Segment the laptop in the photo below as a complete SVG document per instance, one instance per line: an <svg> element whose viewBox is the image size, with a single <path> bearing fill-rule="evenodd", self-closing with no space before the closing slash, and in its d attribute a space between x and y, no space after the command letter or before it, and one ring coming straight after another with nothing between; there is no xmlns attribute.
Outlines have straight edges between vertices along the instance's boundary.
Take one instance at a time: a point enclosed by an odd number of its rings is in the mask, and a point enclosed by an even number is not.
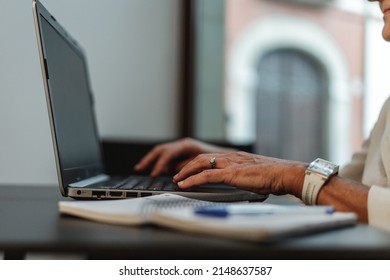
<svg viewBox="0 0 390 280"><path fill-rule="evenodd" d="M102 151L94 113L93 98L89 81L87 63L84 51L74 38L70 35L38 0L33 0L33 11L46 98L56 162L57 174L61 195L78 199L120 199L147 196L169 192L179 194L187 197L212 201L263 201L266 196L238 189L231 186L216 184L200 186L191 190L180 190L170 177L153 178L146 176L134 175L124 178L113 178L105 173Z"/></svg>

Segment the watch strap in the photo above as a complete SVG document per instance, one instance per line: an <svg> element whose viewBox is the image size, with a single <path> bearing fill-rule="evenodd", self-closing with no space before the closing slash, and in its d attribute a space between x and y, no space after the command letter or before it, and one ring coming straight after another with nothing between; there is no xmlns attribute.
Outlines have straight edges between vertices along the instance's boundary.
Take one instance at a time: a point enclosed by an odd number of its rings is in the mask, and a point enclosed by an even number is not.
<svg viewBox="0 0 390 280"><path fill-rule="evenodd" d="M327 179L327 177L325 176L321 176L321 175L311 171L307 170L305 174L304 182L302 192L302 199L305 204L311 205L315 205L317 201L317 199L319 192L325 183Z"/></svg>

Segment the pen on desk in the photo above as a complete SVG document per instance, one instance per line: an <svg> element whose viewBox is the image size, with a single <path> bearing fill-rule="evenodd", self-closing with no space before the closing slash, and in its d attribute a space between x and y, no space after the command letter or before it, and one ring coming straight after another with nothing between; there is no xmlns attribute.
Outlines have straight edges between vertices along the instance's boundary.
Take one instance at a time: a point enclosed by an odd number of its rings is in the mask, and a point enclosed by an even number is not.
<svg viewBox="0 0 390 280"><path fill-rule="evenodd" d="M334 212L334 208L330 206L292 206L270 205L266 204L260 205L254 205L247 204L243 205L239 205L217 206L210 206L202 207L195 209L195 214L217 217L227 217L231 215L248 215L281 214L300 214L304 215L313 214L331 214Z"/></svg>

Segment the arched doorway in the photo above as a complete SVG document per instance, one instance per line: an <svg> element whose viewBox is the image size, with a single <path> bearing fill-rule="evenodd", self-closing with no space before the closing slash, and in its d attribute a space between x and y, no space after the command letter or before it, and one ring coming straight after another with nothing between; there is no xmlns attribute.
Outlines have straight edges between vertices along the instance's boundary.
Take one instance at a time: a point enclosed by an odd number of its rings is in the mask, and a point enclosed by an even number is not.
<svg viewBox="0 0 390 280"><path fill-rule="evenodd" d="M256 97L256 152L265 155L308 162L320 156L325 158L329 157L326 150L327 118L329 89L328 91L329 80L323 66L312 56L300 50L291 48L281 48L270 51L261 57L257 67L257 71L259 80Z"/></svg>
<svg viewBox="0 0 390 280"><path fill-rule="evenodd" d="M227 132L227 138L233 143L255 143L257 136L257 100L259 78L258 73L259 61L272 51L286 49L297 50L308 56L318 64L323 66L323 70L328 78L328 111L324 113L324 118L328 118L324 122L326 134L322 136L324 142L326 159L334 162L343 163L350 159L351 151L351 134L350 129L352 121L352 97L349 90L349 74L347 60L337 43L320 27L304 19L293 17L284 17L272 16L260 19L249 26L233 46L228 61L228 66L226 92ZM319 150L314 157L322 156Z"/></svg>

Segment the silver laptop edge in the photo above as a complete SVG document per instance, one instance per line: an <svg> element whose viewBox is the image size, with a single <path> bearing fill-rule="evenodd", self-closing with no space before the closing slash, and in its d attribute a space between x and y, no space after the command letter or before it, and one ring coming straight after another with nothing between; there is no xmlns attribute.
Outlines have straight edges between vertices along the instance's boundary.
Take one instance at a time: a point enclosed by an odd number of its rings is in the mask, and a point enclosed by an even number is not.
<svg viewBox="0 0 390 280"><path fill-rule="evenodd" d="M37 7L37 1L33 0L32 5L33 3L33 8L34 22L37 40L38 45L41 68L45 93L46 103L47 108L49 117L50 125L54 127L53 113L50 104L50 96L47 81L48 77L47 76L47 71L44 54L43 47L41 39L41 33L40 31ZM50 129L51 133L52 145L53 145L56 164L57 177L61 193L63 196L67 196L63 183L60 166L59 154L56 142L56 135L54 129Z"/></svg>

